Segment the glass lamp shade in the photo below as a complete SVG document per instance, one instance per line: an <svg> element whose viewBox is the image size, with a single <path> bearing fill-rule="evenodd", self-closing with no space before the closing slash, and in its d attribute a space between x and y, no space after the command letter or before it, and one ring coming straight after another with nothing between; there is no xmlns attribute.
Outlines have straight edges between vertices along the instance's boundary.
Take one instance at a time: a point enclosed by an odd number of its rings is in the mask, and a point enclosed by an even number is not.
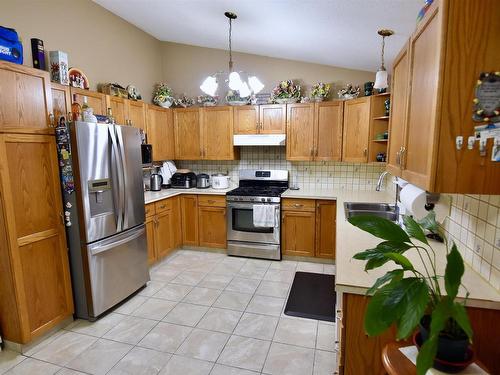
<svg viewBox="0 0 500 375"><path fill-rule="evenodd" d="M203 82L200 88L204 93L211 96L215 96L216 90L217 92L218 85L216 77L212 76L208 76Z"/></svg>
<svg viewBox="0 0 500 375"><path fill-rule="evenodd" d="M259 79L255 76L251 76L248 78L248 82L254 94L256 94L260 92L264 87L264 86Z"/></svg>
<svg viewBox="0 0 500 375"><path fill-rule="evenodd" d="M381 69L377 71L376 76L375 82L373 87L376 89L384 89L388 87L388 75L386 70L385 69Z"/></svg>
<svg viewBox="0 0 500 375"><path fill-rule="evenodd" d="M242 81L240 76L239 73L235 72L231 72L229 75L229 88L232 90L237 90L239 91L242 87L243 82Z"/></svg>
<svg viewBox="0 0 500 375"><path fill-rule="evenodd" d="M240 97L245 98L249 97L251 95L251 91L247 83L245 82L243 82L240 88L239 93Z"/></svg>

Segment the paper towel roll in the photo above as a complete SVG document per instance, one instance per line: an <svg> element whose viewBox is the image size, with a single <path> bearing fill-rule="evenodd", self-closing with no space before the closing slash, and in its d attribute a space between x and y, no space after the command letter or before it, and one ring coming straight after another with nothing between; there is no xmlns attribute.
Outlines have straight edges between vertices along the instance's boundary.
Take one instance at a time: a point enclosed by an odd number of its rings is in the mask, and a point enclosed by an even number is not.
<svg viewBox="0 0 500 375"><path fill-rule="evenodd" d="M425 208L427 201L426 195L426 191L419 188L413 185L407 184L401 191L400 196L400 200L403 206L412 214L415 219L419 220L427 216L428 212Z"/></svg>

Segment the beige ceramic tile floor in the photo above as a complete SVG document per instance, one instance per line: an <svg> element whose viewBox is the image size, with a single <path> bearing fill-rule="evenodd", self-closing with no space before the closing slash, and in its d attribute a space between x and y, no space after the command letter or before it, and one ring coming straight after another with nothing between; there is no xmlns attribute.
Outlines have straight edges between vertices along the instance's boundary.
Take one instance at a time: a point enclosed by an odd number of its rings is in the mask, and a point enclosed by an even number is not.
<svg viewBox="0 0 500 375"><path fill-rule="evenodd" d="M336 358L334 351L334 324L313 320L288 317L282 313L295 271L335 273L335 266L302 262L284 261L280 262L230 257L221 254L184 250L179 250L151 269L151 281L145 289L109 314L94 323L78 320L46 339L23 355L8 351L0 352L0 373L35 375L56 374L69 375L81 374L222 375L250 375L260 374L283 375L333 375Z"/></svg>

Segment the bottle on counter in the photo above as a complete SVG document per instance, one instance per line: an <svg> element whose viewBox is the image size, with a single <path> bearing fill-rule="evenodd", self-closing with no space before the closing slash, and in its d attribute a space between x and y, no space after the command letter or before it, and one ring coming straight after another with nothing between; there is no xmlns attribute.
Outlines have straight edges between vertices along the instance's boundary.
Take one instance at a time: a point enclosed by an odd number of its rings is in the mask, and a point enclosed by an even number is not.
<svg viewBox="0 0 500 375"><path fill-rule="evenodd" d="M77 121L81 119L81 107L76 98L77 98L76 94L73 94L73 101L71 105L71 117L72 121Z"/></svg>

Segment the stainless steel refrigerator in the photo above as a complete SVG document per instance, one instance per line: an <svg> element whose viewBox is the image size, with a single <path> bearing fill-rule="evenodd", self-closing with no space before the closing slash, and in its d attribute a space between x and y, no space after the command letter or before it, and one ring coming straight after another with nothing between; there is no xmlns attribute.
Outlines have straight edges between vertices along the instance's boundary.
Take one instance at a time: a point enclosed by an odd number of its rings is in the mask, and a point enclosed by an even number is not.
<svg viewBox="0 0 500 375"><path fill-rule="evenodd" d="M94 320L100 315L128 297L146 284L149 279L145 225L144 195L142 174L141 141L139 130L129 126L80 122L73 122L65 130L58 128L58 142L65 207L65 214L76 316L80 318Z"/></svg>

